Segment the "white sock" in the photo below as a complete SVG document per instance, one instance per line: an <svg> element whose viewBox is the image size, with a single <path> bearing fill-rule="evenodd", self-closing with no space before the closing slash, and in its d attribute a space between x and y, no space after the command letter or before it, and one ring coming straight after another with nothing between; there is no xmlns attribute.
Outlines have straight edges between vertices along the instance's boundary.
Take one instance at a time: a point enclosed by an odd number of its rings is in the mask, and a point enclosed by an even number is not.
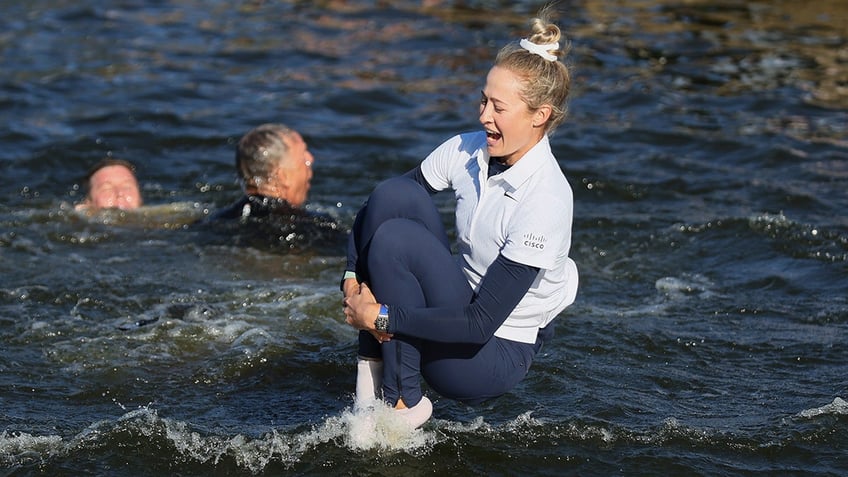
<svg viewBox="0 0 848 477"><path fill-rule="evenodd" d="M374 402L377 397L381 394L382 386L382 382L383 364L382 360L367 359L359 358L357 361L357 369L355 399L355 407L360 408L366 407Z"/></svg>
<svg viewBox="0 0 848 477"><path fill-rule="evenodd" d="M425 396L423 396L419 403L414 406L408 408L396 410L396 412L400 415L415 428L421 427L432 416L432 402Z"/></svg>

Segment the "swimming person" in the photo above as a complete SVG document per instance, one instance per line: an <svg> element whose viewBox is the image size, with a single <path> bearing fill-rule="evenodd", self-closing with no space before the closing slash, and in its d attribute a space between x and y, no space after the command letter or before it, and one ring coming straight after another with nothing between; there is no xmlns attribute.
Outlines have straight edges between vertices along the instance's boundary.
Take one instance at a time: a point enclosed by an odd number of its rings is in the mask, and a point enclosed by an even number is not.
<svg viewBox="0 0 848 477"><path fill-rule="evenodd" d="M307 210L306 206L315 159L300 133L282 124L266 123L251 129L239 141L236 148L235 161L236 170L244 192L243 196L234 203L212 214L203 222L207 224L226 224L230 229L226 235L241 245L274 246L282 245L286 249L305 246L316 246L337 247L345 240L343 232L334 219L327 215Z"/></svg>
<svg viewBox="0 0 848 477"><path fill-rule="evenodd" d="M264 216L271 214L287 214L302 208L307 199L312 173L312 166L315 160L302 137L298 132L284 125L267 123L256 127L247 132L239 141L236 150L236 169L244 190L244 196L235 203L213 215L212 220Z"/></svg>
<svg viewBox="0 0 848 477"><path fill-rule="evenodd" d="M570 70L558 58L565 54L559 27L548 21L548 8L532 20L529 37L503 47L488 73L478 109L482 131L460 134L441 144L414 170L379 184L357 214L349 239L347 267L341 284L346 322L360 331L355 406L363 408L380 396L416 427L429 420L433 404L421 393L421 377L441 396L472 404L505 394L525 377L538 350L553 334L552 320L576 298L578 279L576 264L569 257L573 211L573 193L551 150L548 135L564 120L570 84ZM456 198L456 256L452 256L447 235L430 194L452 188Z"/></svg>
<svg viewBox="0 0 848 477"><path fill-rule="evenodd" d="M110 208L125 210L133 210L139 208L142 204L142 199L138 182L135 173L135 168L130 162L120 159L106 158L95 164L89 171L84 181L84 186L87 192L83 201L75 206L75 210L86 211L93 211Z"/></svg>

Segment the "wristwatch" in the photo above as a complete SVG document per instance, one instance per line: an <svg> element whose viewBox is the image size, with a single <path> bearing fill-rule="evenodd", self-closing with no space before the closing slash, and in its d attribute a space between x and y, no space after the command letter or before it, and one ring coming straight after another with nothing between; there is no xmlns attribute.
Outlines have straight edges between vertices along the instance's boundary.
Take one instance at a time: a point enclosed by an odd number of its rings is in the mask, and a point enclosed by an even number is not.
<svg viewBox="0 0 848 477"><path fill-rule="evenodd" d="M389 322L388 309L387 305L381 304L377 317L375 321L375 329L380 332L386 333L388 329Z"/></svg>

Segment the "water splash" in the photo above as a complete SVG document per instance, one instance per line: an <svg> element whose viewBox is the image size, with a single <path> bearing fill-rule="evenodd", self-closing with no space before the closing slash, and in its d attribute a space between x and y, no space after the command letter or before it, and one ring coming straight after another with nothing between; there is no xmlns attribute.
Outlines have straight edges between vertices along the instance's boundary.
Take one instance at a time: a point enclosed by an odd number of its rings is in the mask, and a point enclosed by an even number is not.
<svg viewBox="0 0 848 477"><path fill-rule="evenodd" d="M57 453L63 446L63 442L60 436L36 436L26 433L16 433L4 431L0 435L0 464L11 467L11 466L25 462L42 461Z"/></svg>
<svg viewBox="0 0 848 477"><path fill-rule="evenodd" d="M357 452L376 451L382 453L426 453L436 441L436 433L425 428L414 429L388 406L380 405L361 410L344 409L339 415L326 418L323 423L304 431L275 429L255 437L239 434L231 436L197 431L191 423L159 416L156 410L146 407L130 411L113 421L105 420L96 422L70 438L53 435L42 436L4 431L0 436L0 466L18 466L41 465L54 459L62 459L108 447L139 447L134 451L142 455L146 452L169 453L174 461L217 466L233 464L254 474L264 471L269 465L281 465L289 467L300 462L302 455L329 444Z"/></svg>
<svg viewBox="0 0 848 477"><path fill-rule="evenodd" d="M326 433L337 433L344 437L345 445L355 450L373 450L394 452L419 450L426 449L434 440L434 436L422 429L414 429L407 421L388 406L377 404L363 409L345 410L339 417L329 419L322 430Z"/></svg>
<svg viewBox="0 0 848 477"><path fill-rule="evenodd" d="M848 402L838 396L830 403L823 406L802 411L797 415L804 418L812 418L821 415L848 415Z"/></svg>
<svg viewBox="0 0 848 477"><path fill-rule="evenodd" d="M689 296L696 296L702 298L707 298L714 294L712 290L714 286L712 282L704 276L699 274L684 274L679 277L664 277L657 280L655 284L656 289L672 299L682 299Z"/></svg>

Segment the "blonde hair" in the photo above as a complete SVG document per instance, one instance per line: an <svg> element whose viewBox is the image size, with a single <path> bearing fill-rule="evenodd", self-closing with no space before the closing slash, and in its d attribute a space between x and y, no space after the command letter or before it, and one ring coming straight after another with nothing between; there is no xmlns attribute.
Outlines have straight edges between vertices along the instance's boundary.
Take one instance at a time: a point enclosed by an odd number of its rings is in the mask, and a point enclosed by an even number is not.
<svg viewBox="0 0 848 477"><path fill-rule="evenodd" d="M521 47L518 42L511 43L502 48L496 57L495 65L509 70L518 76L522 83L520 94L529 109L534 112L544 105L551 106L552 113L545 126L545 132L550 133L563 122L567 114L567 101L570 90L571 76L569 69L561 60L570 50L570 44L564 39L559 27L549 21L552 7L547 5L530 23L531 29L527 39L536 45L545 45L563 42L564 46L547 52L557 57L557 61L550 61Z"/></svg>

